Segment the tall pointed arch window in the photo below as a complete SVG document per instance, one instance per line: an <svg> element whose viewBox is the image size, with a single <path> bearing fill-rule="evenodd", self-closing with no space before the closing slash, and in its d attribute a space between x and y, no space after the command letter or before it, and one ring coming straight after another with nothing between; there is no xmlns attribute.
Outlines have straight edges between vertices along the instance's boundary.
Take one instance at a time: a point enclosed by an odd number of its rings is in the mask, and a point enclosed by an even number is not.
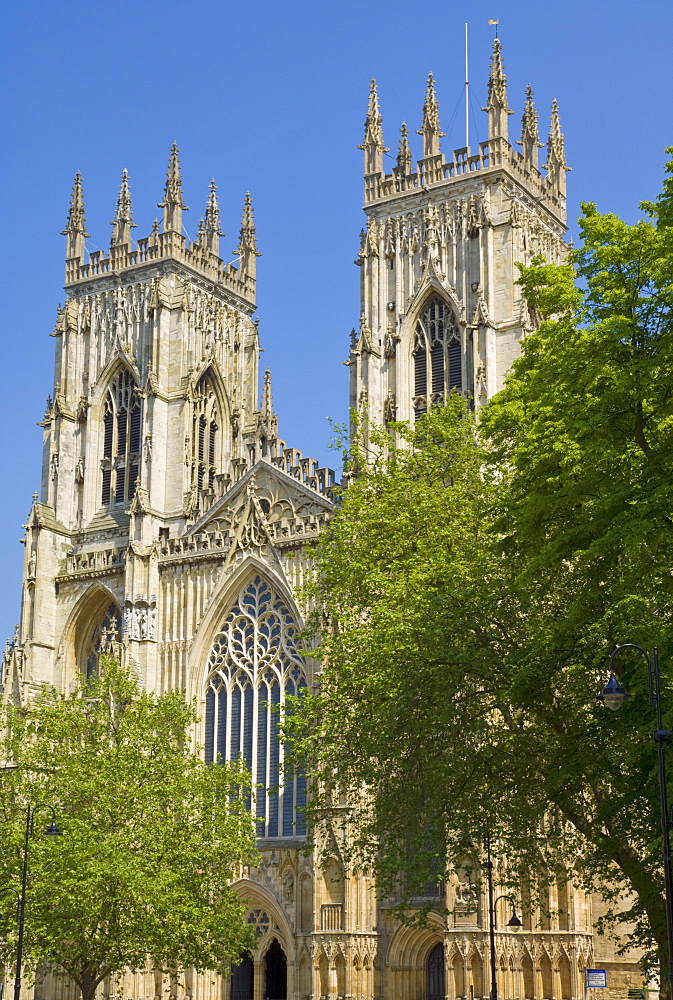
<svg viewBox="0 0 673 1000"><path fill-rule="evenodd" d="M100 615L93 628L90 632L83 647L80 666L82 674L88 679L98 676L100 659L101 655L114 653L114 644L121 640L121 614L115 603L111 603Z"/></svg>
<svg viewBox="0 0 673 1000"><path fill-rule="evenodd" d="M431 405L443 404L451 390L462 391L462 355L460 333L454 316L448 305L438 296L434 296L428 303L416 323L413 352L414 374L414 409L417 416L427 411Z"/></svg>
<svg viewBox="0 0 673 1000"><path fill-rule="evenodd" d="M213 490L218 469L218 452L220 441L220 420L218 412L217 399L211 379L207 376L203 376L198 383L194 394L192 426L192 485L196 487L200 495L207 490Z"/></svg>
<svg viewBox="0 0 673 1000"><path fill-rule="evenodd" d="M142 423L142 408L141 397L132 375L127 369L121 369L109 387L103 407L103 448L101 501L103 505L126 502L132 499L139 478Z"/></svg>
<svg viewBox="0 0 673 1000"><path fill-rule="evenodd" d="M285 711L288 696L299 695L306 682L303 662L296 648L297 624L286 602L264 578L256 577L243 587L216 636L209 656L206 689L205 752L206 762L242 760L251 771L253 786L257 786L255 806L258 837L288 837L305 835L304 809L306 799L306 780L303 772L290 773L284 766L285 748L279 737L279 723Z"/></svg>

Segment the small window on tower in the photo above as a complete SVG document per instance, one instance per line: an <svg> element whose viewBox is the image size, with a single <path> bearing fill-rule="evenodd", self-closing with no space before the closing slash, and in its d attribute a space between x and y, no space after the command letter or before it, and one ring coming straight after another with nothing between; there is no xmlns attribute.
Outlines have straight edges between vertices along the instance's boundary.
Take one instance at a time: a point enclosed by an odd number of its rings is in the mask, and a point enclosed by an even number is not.
<svg viewBox="0 0 673 1000"><path fill-rule="evenodd" d="M111 384L106 395L103 413L103 453L101 499L103 505L129 502L132 498L139 478L142 417L141 398L132 375L127 369L122 369Z"/></svg>
<svg viewBox="0 0 673 1000"><path fill-rule="evenodd" d="M207 375L200 379L195 391L192 428L192 485L196 487L199 495L213 490L218 469L220 441L217 401L212 383Z"/></svg>
<svg viewBox="0 0 673 1000"><path fill-rule="evenodd" d="M460 336L455 318L448 305L438 296L434 296L428 303L416 323L413 352L414 370L414 411L417 416L425 412L432 405L442 404L452 390L462 391L462 352Z"/></svg>

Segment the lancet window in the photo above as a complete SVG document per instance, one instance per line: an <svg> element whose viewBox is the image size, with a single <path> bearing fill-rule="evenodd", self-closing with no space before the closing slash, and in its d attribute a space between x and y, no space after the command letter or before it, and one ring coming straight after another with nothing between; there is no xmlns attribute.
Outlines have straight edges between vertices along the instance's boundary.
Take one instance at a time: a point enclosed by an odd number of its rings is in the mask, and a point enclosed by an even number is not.
<svg viewBox="0 0 673 1000"><path fill-rule="evenodd" d="M243 587L216 636L209 656L206 689L205 754L207 762L242 760L252 773L253 787L257 786L254 803L258 837L291 837L305 834L304 808L306 799L306 780L303 772L290 773L284 766L285 748L279 737L279 724L286 710L288 697L299 695L306 682L304 666L296 647L298 630L296 622L286 602L264 578L257 576Z"/></svg>
<svg viewBox="0 0 673 1000"><path fill-rule="evenodd" d="M103 449L101 501L103 505L126 502L132 499L140 473L140 463L142 420L141 398L133 377L127 369L122 369L111 384L106 395L103 410Z"/></svg>
<svg viewBox="0 0 673 1000"><path fill-rule="evenodd" d="M199 494L213 489L217 472L220 425L216 396L210 379L205 375L197 385L194 396L192 430L192 485L196 486Z"/></svg>
<svg viewBox="0 0 673 1000"><path fill-rule="evenodd" d="M413 350L414 372L414 409L417 416L427 411L431 405L443 404L451 390L462 391L462 356L460 334L454 317L448 305L438 296L433 296L418 319L416 325Z"/></svg>

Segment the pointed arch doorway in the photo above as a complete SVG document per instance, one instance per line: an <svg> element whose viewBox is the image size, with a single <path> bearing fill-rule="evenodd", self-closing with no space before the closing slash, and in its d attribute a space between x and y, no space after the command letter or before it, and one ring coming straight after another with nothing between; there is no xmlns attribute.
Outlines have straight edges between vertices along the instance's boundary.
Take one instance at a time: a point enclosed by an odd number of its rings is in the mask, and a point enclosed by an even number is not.
<svg viewBox="0 0 673 1000"><path fill-rule="evenodd" d="M285 952L275 937L266 953L264 961L264 1000L287 1000L287 961Z"/></svg>
<svg viewBox="0 0 673 1000"><path fill-rule="evenodd" d="M443 943L438 943L430 952L426 962L427 984L427 1000L444 1000L445 996L445 970L444 947Z"/></svg>

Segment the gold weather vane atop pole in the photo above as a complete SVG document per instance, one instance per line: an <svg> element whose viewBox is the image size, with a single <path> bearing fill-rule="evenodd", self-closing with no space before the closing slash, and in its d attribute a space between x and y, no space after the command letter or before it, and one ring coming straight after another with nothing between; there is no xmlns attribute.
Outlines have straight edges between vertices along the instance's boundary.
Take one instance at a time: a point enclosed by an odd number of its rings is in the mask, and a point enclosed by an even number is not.
<svg viewBox="0 0 673 1000"><path fill-rule="evenodd" d="M498 38L498 30L499 20L494 20L492 19L488 21L489 26L490 25L494 25L495 27L495 37Z"/></svg>

